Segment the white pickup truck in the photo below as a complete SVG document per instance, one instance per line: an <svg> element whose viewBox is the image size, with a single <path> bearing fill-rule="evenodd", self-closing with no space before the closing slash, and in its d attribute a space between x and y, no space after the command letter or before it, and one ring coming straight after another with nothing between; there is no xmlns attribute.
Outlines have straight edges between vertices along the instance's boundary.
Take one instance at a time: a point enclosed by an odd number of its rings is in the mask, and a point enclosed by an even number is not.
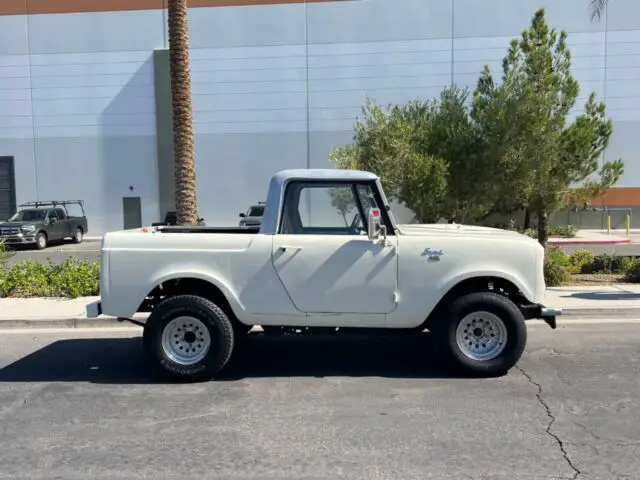
<svg viewBox="0 0 640 480"><path fill-rule="evenodd" d="M200 381L213 378L225 367L236 345L253 326L259 325L267 332L296 332L420 333L428 329L453 365L467 374L490 376L502 375L517 363L525 348L527 333L525 319L543 319L554 329L560 310L541 305L545 291L543 271L544 249L534 240L518 233L483 227L451 225L397 225L377 175L355 170L308 169L280 171L271 180L261 226L257 227L160 226L105 234L101 250L101 299L87 306L87 316L108 315L143 325L143 341L147 354L163 371L179 381ZM151 312L144 324L133 319L137 312Z"/></svg>

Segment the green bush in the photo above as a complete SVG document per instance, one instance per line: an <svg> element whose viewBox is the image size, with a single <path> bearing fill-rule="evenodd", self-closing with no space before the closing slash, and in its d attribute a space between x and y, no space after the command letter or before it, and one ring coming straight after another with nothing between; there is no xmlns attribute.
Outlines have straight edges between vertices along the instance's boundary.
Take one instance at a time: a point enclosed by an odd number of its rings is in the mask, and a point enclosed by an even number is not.
<svg viewBox="0 0 640 480"><path fill-rule="evenodd" d="M640 262L635 261L629 268L625 273L624 281L631 283L640 283Z"/></svg>
<svg viewBox="0 0 640 480"><path fill-rule="evenodd" d="M45 263L28 260L10 265L0 265L0 297L63 297L74 298L82 296L93 296L99 294L99 261L91 260L79 260L73 257L60 264L53 263L49 260Z"/></svg>
<svg viewBox="0 0 640 480"><path fill-rule="evenodd" d="M549 237L564 238L574 238L578 232L578 228L572 225L566 226L549 226ZM537 228L529 228L520 232L522 233L536 239L538 238L538 233Z"/></svg>
<svg viewBox="0 0 640 480"><path fill-rule="evenodd" d="M544 265L544 276L546 286L551 287L560 286L566 283L569 279L570 257L556 247L548 247L546 251Z"/></svg>
<svg viewBox="0 0 640 480"><path fill-rule="evenodd" d="M6 263L12 256L13 258L14 253L8 249L6 244L4 240L0 240L0 264Z"/></svg>
<svg viewBox="0 0 640 480"><path fill-rule="evenodd" d="M586 250L577 250L569 256L569 262L568 269L569 273L577 274L582 273L586 273L586 269L587 271L593 263L595 258L593 252Z"/></svg>
<svg viewBox="0 0 640 480"><path fill-rule="evenodd" d="M572 225L568 225L566 226L553 226L549 228L549 236L552 237L569 238L573 238L577 236L578 228Z"/></svg>
<svg viewBox="0 0 640 480"><path fill-rule="evenodd" d="M583 268L583 273L593 273L616 274L624 274L636 265L637 261L634 257L624 256L618 256L610 254L602 254L595 257L591 263Z"/></svg>

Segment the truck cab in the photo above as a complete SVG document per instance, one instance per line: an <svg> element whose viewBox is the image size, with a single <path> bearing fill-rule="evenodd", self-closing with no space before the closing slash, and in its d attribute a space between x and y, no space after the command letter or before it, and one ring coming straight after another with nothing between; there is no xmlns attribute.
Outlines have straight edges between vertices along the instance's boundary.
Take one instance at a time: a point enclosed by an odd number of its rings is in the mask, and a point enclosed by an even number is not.
<svg viewBox="0 0 640 480"><path fill-rule="evenodd" d="M426 330L435 335L451 363L465 372L490 376L507 372L518 360L526 347L526 319L541 318L555 328L555 319L562 311L542 305L545 288L543 273L544 250L536 241L524 235L492 228L455 225L397 225L379 178L374 173L350 170L282 170L271 178L260 226L248 227L161 226L107 234L102 241L101 300L87 307L88 317L104 314L130 320L138 312L151 313L144 324L143 340L150 357L161 370L180 380L212 378L225 367L234 347L253 326L261 326L266 332L299 333L419 334Z"/></svg>

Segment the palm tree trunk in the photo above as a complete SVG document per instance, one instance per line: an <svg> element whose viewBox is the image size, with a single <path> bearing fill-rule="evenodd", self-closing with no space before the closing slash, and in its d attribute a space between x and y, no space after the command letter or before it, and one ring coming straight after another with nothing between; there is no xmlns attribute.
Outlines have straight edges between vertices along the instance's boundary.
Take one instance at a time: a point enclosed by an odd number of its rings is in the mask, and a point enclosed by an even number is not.
<svg viewBox="0 0 640 480"><path fill-rule="evenodd" d="M168 0L168 26L173 124L175 165L175 196L177 219L177 225L196 225L198 216L197 210L196 187L195 154L189 53L188 30L188 9L187 0Z"/></svg>

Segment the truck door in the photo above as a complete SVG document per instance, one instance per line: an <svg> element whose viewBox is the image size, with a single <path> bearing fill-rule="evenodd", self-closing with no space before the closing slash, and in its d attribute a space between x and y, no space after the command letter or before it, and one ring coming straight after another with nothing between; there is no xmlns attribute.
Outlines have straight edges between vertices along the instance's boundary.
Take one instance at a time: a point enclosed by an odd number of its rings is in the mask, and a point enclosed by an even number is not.
<svg viewBox="0 0 640 480"><path fill-rule="evenodd" d="M58 238L62 239L68 237L72 235L70 222L68 218L64 209L58 208L55 210L58 220L57 226L58 228L58 233L59 237Z"/></svg>
<svg viewBox="0 0 640 480"><path fill-rule="evenodd" d="M62 238L62 222L64 221L59 218L56 209L50 209L48 212L48 218L49 222L46 228L47 233L49 241L53 241L58 240Z"/></svg>
<svg viewBox="0 0 640 480"><path fill-rule="evenodd" d="M354 313L383 314L392 312L396 307L397 271L397 237L390 232L388 246L369 241L364 222L364 202L374 198L372 184L362 183L292 181L286 187L282 213L282 220L272 246L272 259L274 267L283 285L297 309L306 313L332 313L341 314Z"/></svg>

